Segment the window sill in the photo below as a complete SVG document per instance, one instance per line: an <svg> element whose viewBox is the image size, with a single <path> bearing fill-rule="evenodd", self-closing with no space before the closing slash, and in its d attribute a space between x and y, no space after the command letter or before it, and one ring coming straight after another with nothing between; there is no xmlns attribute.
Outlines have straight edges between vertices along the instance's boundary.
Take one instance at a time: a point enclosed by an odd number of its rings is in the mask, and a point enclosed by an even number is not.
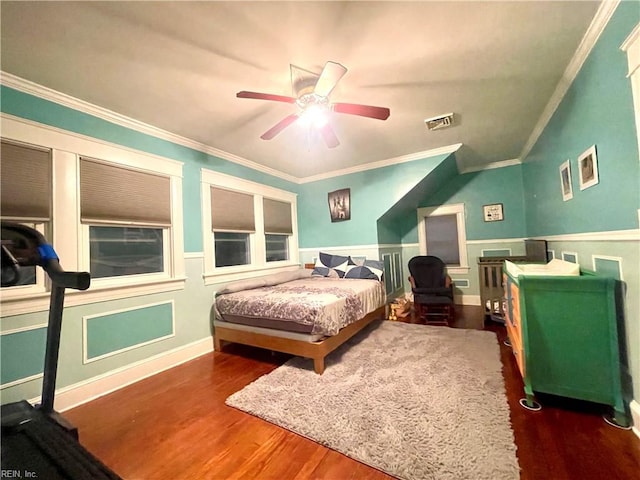
<svg viewBox="0 0 640 480"><path fill-rule="evenodd" d="M300 264L296 262L274 262L272 264L257 266L248 265L240 267L230 267L227 269L220 269L214 272L205 272L203 276L205 285L212 285L246 279L285 271L289 271L301 268Z"/></svg>
<svg viewBox="0 0 640 480"><path fill-rule="evenodd" d="M186 278L174 278L126 285L112 286L93 286L85 291L81 291L70 289L65 289L65 307L75 306L152 294L184 289ZM2 317L49 310L50 303L50 291L26 296L19 298L1 298Z"/></svg>

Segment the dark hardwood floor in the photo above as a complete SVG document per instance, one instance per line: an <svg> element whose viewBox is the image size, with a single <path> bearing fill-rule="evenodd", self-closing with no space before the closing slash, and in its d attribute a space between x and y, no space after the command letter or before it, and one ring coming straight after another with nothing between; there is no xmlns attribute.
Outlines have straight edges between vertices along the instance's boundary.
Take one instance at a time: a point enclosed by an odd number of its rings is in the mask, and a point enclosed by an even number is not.
<svg viewBox="0 0 640 480"><path fill-rule="evenodd" d="M81 442L123 478L131 480L193 479L380 480L393 478L306 439L225 405L226 398L260 376L271 371L286 360L288 356L231 344L221 353L208 354L66 412L65 416L79 428ZM623 480L640 479L640 440L632 432L607 425L601 418L601 408L595 405L549 397L541 399L544 406L540 412L530 412L519 406L523 385L510 349L501 343L505 336L504 326L489 322L485 328L496 333L500 341L504 374L522 480L587 480L594 479ZM484 328L480 307L459 307L454 328Z"/></svg>

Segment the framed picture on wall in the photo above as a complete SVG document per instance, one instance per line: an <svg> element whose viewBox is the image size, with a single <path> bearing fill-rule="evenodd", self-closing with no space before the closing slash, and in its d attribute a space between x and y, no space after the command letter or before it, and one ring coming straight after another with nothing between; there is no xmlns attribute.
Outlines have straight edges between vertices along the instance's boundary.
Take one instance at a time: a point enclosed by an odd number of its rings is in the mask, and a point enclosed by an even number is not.
<svg viewBox="0 0 640 480"><path fill-rule="evenodd" d="M596 148L594 144L593 146L586 150L583 154L578 157L578 162L580 186L580 190L583 190L597 184L599 180L597 163Z"/></svg>
<svg viewBox="0 0 640 480"><path fill-rule="evenodd" d="M567 160L560 165L561 192L563 201L569 200L573 198L572 186L570 166L570 162L571 161Z"/></svg>
<svg viewBox="0 0 640 480"><path fill-rule="evenodd" d="M484 205L483 208L483 218L485 222L489 222L500 221L504 220L503 205L501 202L496 204Z"/></svg>
<svg viewBox="0 0 640 480"><path fill-rule="evenodd" d="M350 220L350 189L346 188L328 193L328 200L331 219L332 222L336 222Z"/></svg>

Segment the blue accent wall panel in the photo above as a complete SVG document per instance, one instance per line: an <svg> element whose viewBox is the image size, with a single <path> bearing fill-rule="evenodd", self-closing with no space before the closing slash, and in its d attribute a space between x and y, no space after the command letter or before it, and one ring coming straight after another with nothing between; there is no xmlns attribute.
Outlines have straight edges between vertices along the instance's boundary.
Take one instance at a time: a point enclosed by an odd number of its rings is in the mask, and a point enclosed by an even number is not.
<svg viewBox="0 0 640 480"><path fill-rule="evenodd" d="M91 359L115 352L173 334L173 308L170 302L156 305L89 318L86 320L87 358Z"/></svg>
<svg viewBox="0 0 640 480"><path fill-rule="evenodd" d="M43 373L46 342L47 327L33 329L12 333L0 335L0 358L1 362L0 367L1 382L3 385L20 379Z"/></svg>

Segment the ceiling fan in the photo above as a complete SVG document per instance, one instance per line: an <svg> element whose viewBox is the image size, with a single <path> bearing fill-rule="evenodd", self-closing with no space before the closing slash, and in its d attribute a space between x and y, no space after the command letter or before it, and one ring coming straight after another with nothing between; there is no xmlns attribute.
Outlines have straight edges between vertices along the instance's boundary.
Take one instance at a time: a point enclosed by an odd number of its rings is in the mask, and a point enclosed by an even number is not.
<svg viewBox="0 0 640 480"><path fill-rule="evenodd" d="M328 122L328 112L332 111L338 113L356 115L385 121L390 116L390 110L385 107L381 107L348 103L331 103L328 97L339 81L347 72L347 68L339 63L328 61L319 76L310 72L318 80L309 85L304 86L296 92L296 97L246 91L237 92L237 98L243 98L267 100L296 104L299 108L298 112L287 116L259 137L266 141L273 138L286 128L299 119L305 117L312 117L319 120L314 121L328 147L333 148L338 146L339 142L332 128Z"/></svg>

